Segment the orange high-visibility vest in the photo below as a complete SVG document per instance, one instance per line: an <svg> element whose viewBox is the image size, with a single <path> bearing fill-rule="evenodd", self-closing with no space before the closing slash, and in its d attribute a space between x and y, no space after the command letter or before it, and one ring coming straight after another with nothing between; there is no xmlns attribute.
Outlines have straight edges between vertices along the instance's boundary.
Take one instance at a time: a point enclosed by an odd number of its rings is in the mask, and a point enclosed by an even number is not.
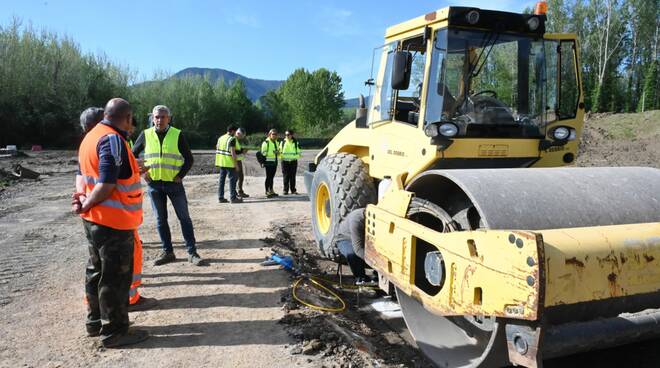
<svg viewBox="0 0 660 368"><path fill-rule="evenodd" d="M133 271L132 282L130 287L129 296L129 304L134 304L138 302L140 297L139 293L138 288L141 284L142 260L142 242L138 234L138 230L134 230L134 258Z"/></svg>
<svg viewBox="0 0 660 368"><path fill-rule="evenodd" d="M79 215L84 219L91 222L119 230L136 230L142 222L142 191L138 164L126 141L122 138L124 146L128 153L132 174L129 179L118 179L115 187L110 196L102 202L98 203L86 212ZM80 145L79 158L80 170L85 183L85 191L88 195L99 181L99 160L97 149L100 139L109 134L118 134L109 125L99 123L87 134Z"/></svg>

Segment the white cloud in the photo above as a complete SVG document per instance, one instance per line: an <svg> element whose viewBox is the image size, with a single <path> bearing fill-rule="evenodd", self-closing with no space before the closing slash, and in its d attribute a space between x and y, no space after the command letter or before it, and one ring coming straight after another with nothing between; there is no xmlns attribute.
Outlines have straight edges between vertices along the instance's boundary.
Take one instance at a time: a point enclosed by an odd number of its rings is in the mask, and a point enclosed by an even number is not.
<svg viewBox="0 0 660 368"><path fill-rule="evenodd" d="M348 36L360 34L360 29L352 11L344 9L325 7L321 11L318 17L318 24L320 29L325 33L336 36Z"/></svg>
<svg viewBox="0 0 660 368"><path fill-rule="evenodd" d="M246 26L252 28L261 28L261 23L257 17L253 15L239 14L231 14L228 20L230 24Z"/></svg>

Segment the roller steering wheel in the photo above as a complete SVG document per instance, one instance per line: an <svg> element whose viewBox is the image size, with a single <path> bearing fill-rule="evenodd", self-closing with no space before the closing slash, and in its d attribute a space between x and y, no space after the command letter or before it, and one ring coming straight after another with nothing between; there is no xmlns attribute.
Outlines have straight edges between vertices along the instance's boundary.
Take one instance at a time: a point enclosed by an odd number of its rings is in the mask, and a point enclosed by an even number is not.
<svg viewBox="0 0 660 368"><path fill-rule="evenodd" d="M492 97L497 99L497 95L496 91L492 90L482 90L484 91L480 91L472 95L471 97L475 97L484 94L490 94Z"/></svg>

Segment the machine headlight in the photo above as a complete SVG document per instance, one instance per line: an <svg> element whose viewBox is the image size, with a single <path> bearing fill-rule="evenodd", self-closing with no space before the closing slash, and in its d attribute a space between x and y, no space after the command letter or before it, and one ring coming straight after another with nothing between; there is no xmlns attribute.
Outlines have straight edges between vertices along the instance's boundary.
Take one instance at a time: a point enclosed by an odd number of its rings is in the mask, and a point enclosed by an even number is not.
<svg viewBox="0 0 660 368"><path fill-rule="evenodd" d="M424 129L425 135L432 138L437 136L439 134L438 131L438 126L435 124L428 124Z"/></svg>
<svg viewBox="0 0 660 368"><path fill-rule="evenodd" d="M557 127L553 132L553 137L558 140L563 140L567 139L570 135L570 131L569 128L565 127L561 126L563 127Z"/></svg>
<svg viewBox="0 0 660 368"><path fill-rule="evenodd" d="M570 141L572 141L576 139L576 130L574 129L570 129L570 133L568 139Z"/></svg>
<svg viewBox="0 0 660 368"><path fill-rule="evenodd" d="M540 24L540 21L538 17L532 17L528 19L527 23L530 30L531 31L536 31L538 28Z"/></svg>
<svg viewBox="0 0 660 368"><path fill-rule="evenodd" d="M444 136L447 137L452 137L458 134L458 128L455 124L449 123L444 123L439 126L439 133Z"/></svg>
<svg viewBox="0 0 660 368"><path fill-rule="evenodd" d="M468 23L473 25L477 23L479 21L480 15L478 11L476 10L472 10L466 14L466 19Z"/></svg>

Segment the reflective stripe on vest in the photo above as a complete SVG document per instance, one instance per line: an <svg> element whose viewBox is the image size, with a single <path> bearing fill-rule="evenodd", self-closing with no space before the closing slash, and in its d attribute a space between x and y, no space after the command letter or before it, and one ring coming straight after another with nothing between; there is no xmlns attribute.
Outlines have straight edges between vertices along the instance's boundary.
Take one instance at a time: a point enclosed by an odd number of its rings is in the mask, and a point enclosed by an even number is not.
<svg viewBox="0 0 660 368"><path fill-rule="evenodd" d="M292 161L300 159L299 149L297 141L291 140L286 140L286 139L280 143L280 149L283 161Z"/></svg>
<svg viewBox="0 0 660 368"><path fill-rule="evenodd" d="M266 161L269 162L277 162L278 157L279 155L279 151L277 142L273 142L270 138L267 138L262 144L261 149L261 153L266 157Z"/></svg>
<svg viewBox="0 0 660 368"><path fill-rule="evenodd" d="M142 192L138 165L134 156L131 152L126 141L122 139L122 149L127 150L129 162L131 169L131 176L127 179L118 179L109 197L95 205L86 212L79 215L86 220L101 225L120 230L135 230L142 222ZM99 159L97 149L99 141L107 135L118 133L108 125L100 123L96 125L84 138L79 150L79 159L81 175L84 179L85 192L89 195L99 183Z"/></svg>
<svg viewBox="0 0 660 368"><path fill-rule="evenodd" d="M145 144L145 156L144 154L145 163L149 168L149 175L152 180L159 181L172 182L183 166L184 159L179 150L178 146L180 130L171 126L170 125L161 145L161 143L154 127L144 130Z"/></svg>
<svg viewBox="0 0 660 368"><path fill-rule="evenodd" d="M115 189L121 192L130 192L138 190L142 188L142 186L140 182L139 182L128 185L118 184L116 184ZM89 176L84 175L82 176L85 181L85 183L94 185L98 184L98 180L96 178Z"/></svg>
<svg viewBox="0 0 660 368"><path fill-rule="evenodd" d="M234 161L232 157L230 143L236 139L227 133L219 138L216 145L216 156L215 165L218 166L228 168L234 168L235 166Z"/></svg>

